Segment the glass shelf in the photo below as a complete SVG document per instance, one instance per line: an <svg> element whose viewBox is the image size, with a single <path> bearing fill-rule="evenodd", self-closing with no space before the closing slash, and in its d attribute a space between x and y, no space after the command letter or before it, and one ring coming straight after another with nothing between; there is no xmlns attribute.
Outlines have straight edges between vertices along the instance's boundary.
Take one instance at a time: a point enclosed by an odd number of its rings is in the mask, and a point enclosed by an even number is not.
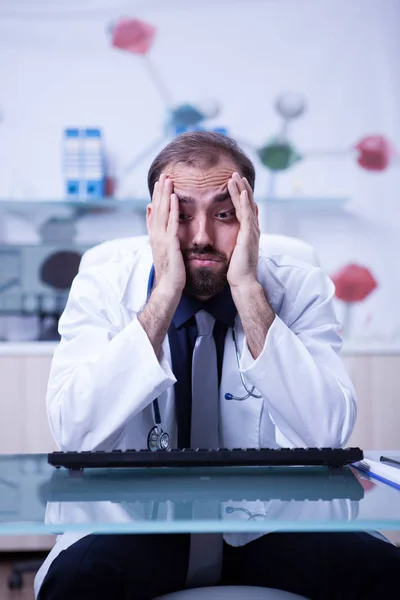
<svg viewBox="0 0 400 600"><path fill-rule="evenodd" d="M274 197L268 198L268 197L261 201L268 205L287 210L316 211L329 211L341 209L350 200L345 197L317 197L295 196L293 197Z"/></svg>
<svg viewBox="0 0 400 600"><path fill-rule="evenodd" d="M84 200L62 199L56 200L52 199L32 200L18 200L0 199L0 210L13 211L22 211L34 209L53 208L69 208L81 210L107 209L114 210L145 210L149 201L146 199L126 199L126 200L110 198L98 198L100 199Z"/></svg>
<svg viewBox="0 0 400 600"><path fill-rule="evenodd" d="M0 199L0 209L15 211L22 209L63 207L86 210L99 209L136 210L134 209L144 210L149 202L149 199L139 198L126 199L108 198L97 198L99 199L82 200L62 199L20 200ZM260 204L266 204L286 209L313 210L329 210L341 208L347 203L349 199L344 197L318 197L295 196L291 197L276 197L256 198L256 202Z"/></svg>
<svg viewBox="0 0 400 600"><path fill-rule="evenodd" d="M37 230L39 223L41 228L48 224L64 224L66 229L69 226L74 227L85 218L99 218L111 215L114 220L124 220L126 226L129 219L144 224L145 212L150 199L137 197L124 199L114 198L82 199L26 199L22 200L0 199L0 214L16 216L22 220L34 224ZM290 197L255 197L260 210L260 220L261 230L266 233L272 233L283 232L294 237L299 237L299 221L304 217L316 216L321 218L325 216L345 214L344 208L349 199L344 197L303 196L299 195ZM65 229L62 235L72 239L75 235L75 231ZM43 242L47 234L40 231L41 241ZM105 237L99 236L98 242L105 241ZM123 237L124 234L115 233L114 237Z"/></svg>

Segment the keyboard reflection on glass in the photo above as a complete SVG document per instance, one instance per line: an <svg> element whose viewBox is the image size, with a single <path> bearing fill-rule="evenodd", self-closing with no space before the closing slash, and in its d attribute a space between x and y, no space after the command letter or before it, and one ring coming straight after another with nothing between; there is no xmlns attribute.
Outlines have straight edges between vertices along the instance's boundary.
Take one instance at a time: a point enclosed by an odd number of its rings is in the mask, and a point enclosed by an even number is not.
<svg viewBox="0 0 400 600"><path fill-rule="evenodd" d="M66 505L107 502L117 503L134 502L146 507L150 501L162 505L168 501L177 505L192 503L196 505L213 502L220 503L268 501L287 502L347 500L360 501L364 496L364 491L359 481L348 466L333 468L314 466L303 468L265 466L259 469L216 468L211 474L209 469L158 469L150 471L145 469L112 469L77 471L62 469L54 469L51 478L43 484L43 497L46 502L62 502Z"/></svg>
<svg viewBox="0 0 400 600"><path fill-rule="evenodd" d="M359 448L352 447L348 448L277 448L219 449L214 450L200 449L179 449L150 451L146 450L83 451L79 452L53 452L48 455L48 462L55 467L62 467L75 470L91 468L152 467L180 467L267 466L320 466L337 467L344 466L363 459L363 451Z"/></svg>

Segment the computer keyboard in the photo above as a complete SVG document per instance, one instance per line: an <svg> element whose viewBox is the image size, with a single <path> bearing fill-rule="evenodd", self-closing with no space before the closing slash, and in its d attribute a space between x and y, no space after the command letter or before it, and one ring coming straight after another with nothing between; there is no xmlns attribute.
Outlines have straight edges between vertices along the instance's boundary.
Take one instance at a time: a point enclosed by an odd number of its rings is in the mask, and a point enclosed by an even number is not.
<svg viewBox="0 0 400 600"><path fill-rule="evenodd" d="M63 452L53 452L48 455L48 463L56 467L63 467L74 470L91 468L152 467L197 467L246 466L319 466L340 467L363 459L363 453L361 449L356 447L348 448L261 448L207 449L178 449L150 451L146 450L130 450Z"/></svg>

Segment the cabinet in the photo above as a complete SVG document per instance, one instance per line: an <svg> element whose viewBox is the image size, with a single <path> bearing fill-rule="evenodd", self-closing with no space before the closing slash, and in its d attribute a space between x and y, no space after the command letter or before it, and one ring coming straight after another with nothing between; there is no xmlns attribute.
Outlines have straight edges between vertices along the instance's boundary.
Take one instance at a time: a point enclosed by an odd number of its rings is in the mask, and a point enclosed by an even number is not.
<svg viewBox="0 0 400 600"><path fill-rule="evenodd" d="M46 344L20 344L2 343L0 347L0 380L2 384L0 398L1 411L0 430L0 453L36 453L53 451L57 449L48 425L45 404L45 394L52 356L53 349ZM0 536L0 551L34 551L51 549L55 541L55 536L49 535L39 536Z"/></svg>
<svg viewBox="0 0 400 600"><path fill-rule="evenodd" d="M358 417L354 431L348 445L355 445L372 450L387 449L400 449L400 352L397 354L363 355L348 355L343 357L357 392L358 398Z"/></svg>
<svg viewBox="0 0 400 600"><path fill-rule="evenodd" d="M348 371L356 389L358 397L358 418L352 435L348 444L373 450L392 449L400 449L400 353L397 354L365 355L348 355L344 357ZM400 545L400 532L382 531L395 544Z"/></svg>
<svg viewBox="0 0 400 600"><path fill-rule="evenodd" d="M27 354L21 349L21 353L0 354L0 380L2 384L1 400L0 453L34 453L47 452L57 449L47 422L45 402L45 394L52 356L49 352L45 353Z"/></svg>

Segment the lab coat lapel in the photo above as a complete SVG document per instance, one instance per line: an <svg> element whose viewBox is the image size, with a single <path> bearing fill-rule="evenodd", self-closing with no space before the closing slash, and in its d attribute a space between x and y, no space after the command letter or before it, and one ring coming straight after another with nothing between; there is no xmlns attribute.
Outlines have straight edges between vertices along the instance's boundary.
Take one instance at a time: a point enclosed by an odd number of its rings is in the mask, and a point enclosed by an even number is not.
<svg viewBox="0 0 400 600"><path fill-rule="evenodd" d="M136 252L133 260L129 267L130 271L129 275L120 300L122 304L135 313L139 313L147 301L147 289L150 272L153 262L152 249L147 239L140 248Z"/></svg>
<svg viewBox="0 0 400 600"><path fill-rule="evenodd" d="M247 394L241 382L234 343L231 329L229 329L225 341L223 367L220 390L220 425L221 443L226 447L258 447L262 445L262 421L265 408L264 399L251 397L242 401L226 400L224 395L228 392L236 397L242 397ZM268 300L275 313L279 314L284 299L285 287L274 275L269 267L269 258L260 254L259 259L257 277L265 292ZM235 322L239 358L242 354L245 339L245 334L239 316L237 316ZM251 389L250 383L247 388Z"/></svg>
<svg viewBox="0 0 400 600"><path fill-rule="evenodd" d="M220 390L220 424L221 444L225 447L260 447L260 424L263 408L263 399L250 397L244 401L226 400L224 394L229 393L240 398L247 394L241 382L234 343L231 330L229 328L225 341L223 366ZM236 317L235 324L239 355L241 355L245 336L239 317Z"/></svg>
<svg viewBox="0 0 400 600"><path fill-rule="evenodd" d="M286 289L283 283L275 276L270 267L270 258L260 253L259 258L257 276L258 282L262 285L269 303L274 312L279 315L281 311Z"/></svg>
<svg viewBox="0 0 400 600"><path fill-rule="evenodd" d="M146 239L141 247L137 251L130 269L130 273L122 294L120 302L136 315L143 309L147 301L147 291L150 273L153 263L153 259L151 247L148 239ZM167 335L162 345L162 350L167 361L171 364L171 355L169 341Z"/></svg>
<svg viewBox="0 0 400 600"><path fill-rule="evenodd" d="M153 258L150 244L147 238L137 251L130 267L130 272L120 300L122 304L129 310L133 319L142 310L147 301L147 291L150 272L153 264ZM175 401L174 387L172 386L168 391L159 397L159 405L164 428L171 433L176 429L175 424L175 409L174 405ZM172 368L171 353L168 336L166 336L162 344L162 353L165 359ZM147 406L149 420L152 419L151 406Z"/></svg>

